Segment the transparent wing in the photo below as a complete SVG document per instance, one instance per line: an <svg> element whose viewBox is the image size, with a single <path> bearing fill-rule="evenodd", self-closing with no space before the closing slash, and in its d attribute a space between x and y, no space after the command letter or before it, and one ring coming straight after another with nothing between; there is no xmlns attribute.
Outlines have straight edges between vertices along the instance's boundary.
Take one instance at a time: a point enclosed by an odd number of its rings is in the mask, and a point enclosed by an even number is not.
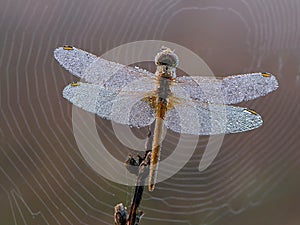
<svg viewBox="0 0 300 225"><path fill-rule="evenodd" d="M94 113L103 118L109 120L119 123L135 127L143 127L151 124L154 120L154 112L149 103L145 100L143 100L145 96L144 92L114 92L97 85L85 83L77 83L75 87L73 83L67 86L63 89L63 97L68 100L76 106L81 108L89 112Z"/></svg>
<svg viewBox="0 0 300 225"><path fill-rule="evenodd" d="M182 88L190 98L204 102L220 104L233 104L254 99L267 94L277 89L278 87L278 83L275 77L268 73L250 73L252 74L247 74L230 76L222 78L208 77L195 76L187 77L186 76L177 78L177 82L173 88Z"/></svg>
<svg viewBox="0 0 300 225"><path fill-rule="evenodd" d="M184 100L180 103L175 105L174 108L168 111L166 116L165 123L168 128L176 132L181 133L197 135L210 135L224 133L235 133L242 132L250 130L257 128L262 125L263 121L262 122L261 116L252 110L240 107L229 106L227 105L208 104L195 101L184 101Z"/></svg>
<svg viewBox="0 0 300 225"><path fill-rule="evenodd" d="M155 90L155 78L154 74L142 69L135 67L131 67L127 66L114 62L109 61L79 49L72 47L59 47L54 52L54 56L57 61L66 69L76 76L83 79L88 83L97 84L112 90L118 91L124 88L126 88L128 91L130 87L134 90L133 88L138 88L131 83L142 83L143 90Z"/></svg>
<svg viewBox="0 0 300 225"><path fill-rule="evenodd" d="M54 55L55 59L60 63L60 65L77 77L82 78L84 72L91 64L97 60L97 56L82 50L69 46L63 46L65 47L60 47L56 49L55 48Z"/></svg>

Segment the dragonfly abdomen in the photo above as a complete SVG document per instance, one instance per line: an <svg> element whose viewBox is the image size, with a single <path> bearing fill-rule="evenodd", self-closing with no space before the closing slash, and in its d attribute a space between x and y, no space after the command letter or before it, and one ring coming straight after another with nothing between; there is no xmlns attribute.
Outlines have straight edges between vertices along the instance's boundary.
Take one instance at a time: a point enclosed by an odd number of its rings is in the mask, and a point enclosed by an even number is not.
<svg viewBox="0 0 300 225"><path fill-rule="evenodd" d="M149 180L149 191L153 191L154 189L157 173L158 167L158 163L160 158L160 154L162 138L163 125L165 117L168 107L168 99L171 93L169 86L170 86L170 79L162 78L164 77L159 77L159 84L157 90L155 109L156 116L154 133L152 147L151 163L150 167Z"/></svg>
<svg viewBox="0 0 300 225"><path fill-rule="evenodd" d="M157 98L156 112L156 116L154 133L152 147L151 162L149 176L149 191L153 191L154 189L157 173L158 167L158 163L160 158L160 154L162 138L163 125L165 116L167 111L167 106L168 104L167 99L165 99L158 97L160 98Z"/></svg>

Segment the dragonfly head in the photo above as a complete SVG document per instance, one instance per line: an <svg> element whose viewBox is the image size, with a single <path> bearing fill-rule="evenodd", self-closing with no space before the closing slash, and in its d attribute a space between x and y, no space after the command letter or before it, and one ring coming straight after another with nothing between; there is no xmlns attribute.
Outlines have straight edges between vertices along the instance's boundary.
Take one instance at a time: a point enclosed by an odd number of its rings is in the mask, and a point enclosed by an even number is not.
<svg viewBox="0 0 300 225"><path fill-rule="evenodd" d="M178 56L176 55L174 51L173 51L169 48L163 46L162 48L161 46L161 51L156 55L155 60L156 65L163 65L171 67L177 67L179 62Z"/></svg>
<svg viewBox="0 0 300 225"><path fill-rule="evenodd" d="M175 78L176 77L175 72L177 65L178 67L179 60L177 55L171 49L166 47L162 47L160 52L156 55L155 59L155 63L157 66L159 71L163 72L166 76L170 76L173 78Z"/></svg>

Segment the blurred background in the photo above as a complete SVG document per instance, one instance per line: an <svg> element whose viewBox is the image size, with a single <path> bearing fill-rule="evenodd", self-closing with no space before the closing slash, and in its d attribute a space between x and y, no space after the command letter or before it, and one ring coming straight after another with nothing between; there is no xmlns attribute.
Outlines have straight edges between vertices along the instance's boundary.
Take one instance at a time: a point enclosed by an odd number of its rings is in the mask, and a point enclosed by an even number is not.
<svg viewBox="0 0 300 225"><path fill-rule="evenodd" d="M104 224L113 224L114 206L120 202L129 207L134 188L113 183L95 172L86 162L80 153L73 134L72 121L72 105L62 97L61 92L66 85L78 79L60 67L53 57L53 49L66 44L73 45L100 56L112 48L130 42L144 40L161 40L173 42L188 48L200 56L215 74L221 76L262 71L268 71L275 75L279 82L279 89L266 96L239 105L255 109L264 118L264 124L261 128L245 133L226 135L220 151L213 163L206 171L198 172L198 166L209 137L199 137L197 149L189 162L173 177L159 184L153 193L145 192L141 208L145 213L141 224L244 225L296 225L300 223L300 181L299 177L300 161L299 119L300 71L300 0L201 0L197 1L187 0L51 0L0 0L0 91L1 95L0 138L0 224L10 225L17 224L85 224L89 225ZM124 162L131 150L123 146L115 136L110 122L96 118L99 137L115 157ZM168 132L161 158L168 156L177 145L178 134ZM140 137L146 137L146 128L135 132ZM153 72L153 63L145 62L144 66Z"/></svg>

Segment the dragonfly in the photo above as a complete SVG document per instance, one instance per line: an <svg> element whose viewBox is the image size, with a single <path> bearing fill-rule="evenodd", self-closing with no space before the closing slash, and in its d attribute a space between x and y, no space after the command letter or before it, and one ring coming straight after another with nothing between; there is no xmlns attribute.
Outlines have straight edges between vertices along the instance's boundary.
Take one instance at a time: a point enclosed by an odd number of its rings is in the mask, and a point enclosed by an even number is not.
<svg viewBox="0 0 300 225"><path fill-rule="evenodd" d="M222 133L226 134L243 132L255 129L261 126L263 121L260 115L255 110L231 105L254 99L272 92L278 88L278 82L275 76L267 72L261 72L220 77L188 76L176 76L176 69L179 63L179 59L174 50L163 46L155 57L156 72L152 73L141 68L124 65L110 61L72 46L65 45L54 50L54 56L60 65L85 82L72 82L63 89L63 97L76 106L103 118L121 124L141 128L155 123L153 137L151 159L148 182L149 192L154 190L160 156L163 130L164 126L175 132L194 135L213 135Z"/></svg>

